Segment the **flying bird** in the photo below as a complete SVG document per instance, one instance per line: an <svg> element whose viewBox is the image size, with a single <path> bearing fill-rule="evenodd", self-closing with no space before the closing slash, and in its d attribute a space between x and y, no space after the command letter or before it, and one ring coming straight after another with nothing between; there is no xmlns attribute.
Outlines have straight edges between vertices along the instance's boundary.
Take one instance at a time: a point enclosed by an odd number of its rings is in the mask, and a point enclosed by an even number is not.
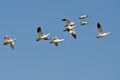
<svg viewBox="0 0 120 80"><path fill-rule="evenodd" d="M99 35L98 34L97 38L102 38L112 33L110 32L104 33L104 32L100 23L97 23L97 27Z"/></svg>
<svg viewBox="0 0 120 80"><path fill-rule="evenodd" d="M74 29L76 26L74 25L78 23L74 22L71 22L68 18L65 18L61 20L66 22L65 29L64 28L63 32L67 32L66 31L70 33L73 37L74 38L76 39L76 33Z"/></svg>
<svg viewBox="0 0 120 80"><path fill-rule="evenodd" d="M81 25L81 26L89 24L89 22L85 21L80 23Z"/></svg>
<svg viewBox="0 0 120 80"><path fill-rule="evenodd" d="M43 40L49 40L48 36L51 34L49 33L45 35L42 30L41 27L39 27L37 28L38 38L37 37L36 41Z"/></svg>
<svg viewBox="0 0 120 80"><path fill-rule="evenodd" d="M10 46L13 50L14 48L14 41L16 41L16 38L12 39L11 39L9 35L6 35L4 38L4 45L6 45L10 44Z"/></svg>
<svg viewBox="0 0 120 80"><path fill-rule="evenodd" d="M60 42L63 42L65 40L63 39L59 39L56 35L54 38L53 36L53 40L49 43L52 43L56 45L54 46L58 46L59 41Z"/></svg>
<svg viewBox="0 0 120 80"><path fill-rule="evenodd" d="M74 22L71 22L68 18L65 18L61 20L66 22L66 26L64 27L68 26L72 26L78 23Z"/></svg>
<svg viewBox="0 0 120 80"><path fill-rule="evenodd" d="M73 37L75 40L77 38L76 35L75 29L74 31L75 26L67 26L63 31L63 32L67 32L66 31L70 33Z"/></svg>
<svg viewBox="0 0 120 80"><path fill-rule="evenodd" d="M83 15L79 17L79 19L83 19L88 17L88 15Z"/></svg>

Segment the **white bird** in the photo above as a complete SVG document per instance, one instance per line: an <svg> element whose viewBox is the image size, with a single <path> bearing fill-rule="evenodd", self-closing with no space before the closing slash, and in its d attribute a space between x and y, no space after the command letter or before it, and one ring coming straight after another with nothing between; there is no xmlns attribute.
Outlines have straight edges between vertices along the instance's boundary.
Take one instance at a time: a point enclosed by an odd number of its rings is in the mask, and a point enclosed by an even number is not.
<svg viewBox="0 0 120 80"><path fill-rule="evenodd" d="M89 24L89 22L85 21L80 23L81 25L81 26Z"/></svg>
<svg viewBox="0 0 120 80"><path fill-rule="evenodd" d="M79 17L79 19L83 19L88 17L88 15L83 15Z"/></svg>
<svg viewBox="0 0 120 80"><path fill-rule="evenodd" d="M68 26L62 31L66 32L66 31L70 33L75 39L77 38L76 35L76 33L74 29L76 26Z"/></svg>
<svg viewBox="0 0 120 80"><path fill-rule="evenodd" d="M56 35L50 43L54 43L57 47L58 45L59 42L63 42L65 40L63 39L59 39Z"/></svg>
<svg viewBox="0 0 120 80"><path fill-rule="evenodd" d="M74 22L71 22L68 18L65 18L61 20L66 22L66 26L64 27L68 26L72 26L78 23Z"/></svg>
<svg viewBox="0 0 120 80"><path fill-rule="evenodd" d="M37 37L36 41L43 40L49 40L48 36L51 34L49 33L45 35L42 31L41 27L38 27L37 31L38 35L38 39Z"/></svg>
<svg viewBox="0 0 120 80"><path fill-rule="evenodd" d="M9 35L6 35L4 38L4 45L6 45L10 44L10 46L13 50L14 48L14 41L16 41L16 38L12 39L11 39Z"/></svg>
<svg viewBox="0 0 120 80"><path fill-rule="evenodd" d="M100 23L97 23L97 26L99 34L97 37L98 38L102 38L112 33L110 32L104 33L104 32Z"/></svg>

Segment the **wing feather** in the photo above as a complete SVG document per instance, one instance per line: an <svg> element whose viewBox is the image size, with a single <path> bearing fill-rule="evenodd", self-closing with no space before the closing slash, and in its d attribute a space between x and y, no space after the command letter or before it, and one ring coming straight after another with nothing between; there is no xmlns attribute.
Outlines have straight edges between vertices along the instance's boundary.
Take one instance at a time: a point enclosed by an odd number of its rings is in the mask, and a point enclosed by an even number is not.
<svg viewBox="0 0 120 80"><path fill-rule="evenodd" d="M101 34L104 33L102 27L100 23L97 23L98 32Z"/></svg>
<svg viewBox="0 0 120 80"><path fill-rule="evenodd" d="M58 43L55 43L55 46L58 46Z"/></svg>
<svg viewBox="0 0 120 80"><path fill-rule="evenodd" d="M4 40L10 40L10 36L6 35L4 38Z"/></svg>
<svg viewBox="0 0 120 80"><path fill-rule="evenodd" d="M71 21L67 18L63 18L65 19L61 19L66 22L66 25L70 25L71 23Z"/></svg>
<svg viewBox="0 0 120 80"><path fill-rule="evenodd" d="M14 43L13 41L10 45L13 50L14 48Z"/></svg>
<svg viewBox="0 0 120 80"><path fill-rule="evenodd" d="M37 32L39 37L40 35L40 37L44 35L43 34L41 27L38 27Z"/></svg>
<svg viewBox="0 0 120 80"><path fill-rule="evenodd" d="M71 33L72 36L76 39L77 38L76 35L75 30L73 29L68 32Z"/></svg>

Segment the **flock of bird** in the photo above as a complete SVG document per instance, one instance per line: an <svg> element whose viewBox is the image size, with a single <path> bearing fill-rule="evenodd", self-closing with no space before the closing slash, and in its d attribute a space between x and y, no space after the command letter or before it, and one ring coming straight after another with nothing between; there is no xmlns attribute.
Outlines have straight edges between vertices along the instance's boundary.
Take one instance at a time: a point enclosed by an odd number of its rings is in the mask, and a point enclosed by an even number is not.
<svg viewBox="0 0 120 80"><path fill-rule="evenodd" d="M63 39L59 39L57 36L53 37L52 41L51 39L47 38L50 36L50 33L46 34L44 34L41 28L42 27L38 27L37 29L38 37L36 40L36 41L45 40L51 40L50 43L52 43L56 45L54 46L58 46L59 41L60 42L63 42L65 40ZM76 26L74 26L78 23L70 21L70 19L66 18L65 18L61 20L64 21L66 23L65 28L63 31L64 32L69 32L72 36L75 40L77 38L75 30ZM104 32L101 24L98 22L97 24L98 34L97 38L102 38L112 33L110 32ZM4 45L10 45L11 48L14 49L14 43L16 40L16 38L13 39L9 37L11 36L7 35L4 37ZM88 21L84 21L80 23L82 25L80 26L87 25L90 23ZM79 19L83 19L88 17L88 15L83 15L79 17Z"/></svg>

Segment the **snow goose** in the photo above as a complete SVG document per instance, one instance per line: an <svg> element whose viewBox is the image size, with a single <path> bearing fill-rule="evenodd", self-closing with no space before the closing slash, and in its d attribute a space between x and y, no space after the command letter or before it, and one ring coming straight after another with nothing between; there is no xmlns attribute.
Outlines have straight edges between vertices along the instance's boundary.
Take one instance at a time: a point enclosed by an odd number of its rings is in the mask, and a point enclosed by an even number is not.
<svg viewBox="0 0 120 80"><path fill-rule="evenodd" d="M81 26L89 24L89 22L88 21L84 21L80 23L81 25Z"/></svg>
<svg viewBox="0 0 120 80"><path fill-rule="evenodd" d="M39 27L37 28L38 38L37 37L36 41L43 40L49 40L48 37L50 34L51 33L49 33L45 35L42 31L41 27Z"/></svg>
<svg viewBox="0 0 120 80"><path fill-rule="evenodd" d="M66 22L66 26L72 26L78 23L74 22L71 22L68 18L65 18L61 20Z"/></svg>
<svg viewBox="0 0 120 80"><path fill-rule="evenodd" d="M66 31L70 33L73 37L74 38L76 39L77 37L76 38L76 33L74 29L76 26L67 26L63 31L63 32L67 32Z"/></svg>
<svg viewBox="0 0 120 80"><path fill-rule="evenodd" d="M79 17L79 19L83 19L88 17L88 15L83 15Z"/></svg>
<svg viewBox="0 0 120 80"><path fill-rule="evenodd" d="M16 41L16 38L12 39L11 39L9 35L6 35L4 38L4 45L6 45L10 44L10 46L13 50L14 48L14 41Z"/></svg>
<svg viewBox="0 0 120 80"><path fill-rule="evenodd" d="M112 33L110 32L104 33L104 32L100 23L97 23L97 27L99 35L98 34L97 38L102 38Z"/></svg>
<svg viewBox="0 0 120 80"><path fill-rule="evenodd" d="M65 40L63 39L59 39L56 35L50 43L54 43L57 47L58 45L59 42L63 42Z"/></svg>

